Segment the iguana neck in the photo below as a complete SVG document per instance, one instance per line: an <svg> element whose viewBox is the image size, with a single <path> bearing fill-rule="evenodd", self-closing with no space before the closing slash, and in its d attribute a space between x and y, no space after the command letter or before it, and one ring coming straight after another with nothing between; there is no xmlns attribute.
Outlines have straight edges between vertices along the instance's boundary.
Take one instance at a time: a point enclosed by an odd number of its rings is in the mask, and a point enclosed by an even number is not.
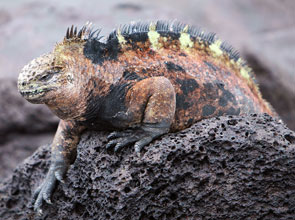
<svg viewBox="0 0 295 220"><path fill-rule="evenodd" d="M93 108L99 109L99 105L92 106L93 100L103 96L101 89L110 86L106 83L98 79L85 79L85 83L83 83L76 85L76 84L71 87L66 89L66 91L62 94L57 94L55 98L47 101L45 104L50 108L50 110L60 118L64 120L69 120L84 121L88 119L84 116L91 114Z"/></svg>

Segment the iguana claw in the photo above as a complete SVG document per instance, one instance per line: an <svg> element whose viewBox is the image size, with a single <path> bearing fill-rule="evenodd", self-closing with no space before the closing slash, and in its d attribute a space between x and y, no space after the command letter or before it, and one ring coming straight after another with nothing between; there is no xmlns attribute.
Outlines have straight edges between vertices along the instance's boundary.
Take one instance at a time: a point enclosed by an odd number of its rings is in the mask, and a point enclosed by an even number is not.
<svg viewBox="0 0 295 220"><path fill-rule="evenodd" d="M118 131L112 132L108 137L109 142L106 146L107 149L114 147L114 151L116 152L123 148L123 147L127 146L131 144L134 144L135 151L138 153L142 150L143 147L149 144L153 140L163 134L166 133L168 128L164 127L159 128L156 123L155 125L144 125L140 127L133 129L134 130Z"/></svg>
<svg viewBox="0 0 295 220"><path fill-rule="evenodd" d="M51 165L46 177L42 183L35 191L33 195L32 203L34 204L34 210L40 214L42 214L42 212L41 205L42 207L44 201L49 204L53 204L52 203L50 198L52 194L57 183L57 181L64 182L63 177L65 174L67 170L68 166L65 162L59 161L57 162L56 162Z"/></svg>

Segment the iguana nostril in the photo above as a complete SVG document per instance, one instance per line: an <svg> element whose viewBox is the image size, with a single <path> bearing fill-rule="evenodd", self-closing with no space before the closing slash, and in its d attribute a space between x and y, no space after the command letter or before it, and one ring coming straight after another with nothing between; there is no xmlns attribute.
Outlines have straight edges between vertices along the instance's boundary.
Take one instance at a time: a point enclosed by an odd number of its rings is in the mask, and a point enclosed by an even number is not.
<svg viewBox="0 0 295 220"><path fill-rule="evenodd" d="M22 82L21 85L24 86L25 86L25 82Z"/></svg>

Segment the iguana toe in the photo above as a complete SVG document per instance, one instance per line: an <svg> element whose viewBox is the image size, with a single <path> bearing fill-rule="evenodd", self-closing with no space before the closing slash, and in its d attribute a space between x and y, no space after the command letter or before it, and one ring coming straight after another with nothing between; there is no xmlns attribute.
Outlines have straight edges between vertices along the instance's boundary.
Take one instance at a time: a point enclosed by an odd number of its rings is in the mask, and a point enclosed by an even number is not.
<svg viewBox="0 0 295 220"><path fill-rule="evenodd" d="M42 206L44 202L44 201L49 204L53 204L52 203L50 198L53 193L58 180L59 181L64 182L63 177L65 174L68 167L66 163L61 161L57 161L57 162L52 164L46 177L43 182L35 191L33 195L33 199L32 201L34 205L34 210L40 214L42 213L41 205Z"/></svg>

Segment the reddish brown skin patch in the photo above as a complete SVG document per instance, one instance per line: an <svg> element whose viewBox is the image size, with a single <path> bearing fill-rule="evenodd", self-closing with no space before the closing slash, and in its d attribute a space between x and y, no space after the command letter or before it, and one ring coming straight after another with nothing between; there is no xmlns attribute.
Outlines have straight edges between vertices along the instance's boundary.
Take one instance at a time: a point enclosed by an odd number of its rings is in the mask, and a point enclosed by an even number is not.
<svg viewBox="0 0 295 220"><path fill-rule="evenodd" d="M119 54L117 61L106 61L100 66L105 70L104 74L115 73L111 74L114 81L119 81L122 77L124 71L128 71L133 72L141 78L159 77L159 76L167 78L173 86L176 94L176 112L170 130L175 131L181 130L204 118L212 117L221 115L232 114L261 113L266 113L274 115L264 100L257 94L256 90L250 88L246 81L236 73L236 69L230 68L226 65L220 62L202 50L200 51L193 49L189 52L179 50L176 39L171 50L166 44L167 49L162 48L155 52L147 46L140 50L131 50L132 46L125 45L123 52ZM149 87L148 83L140 85L140 82L136 87L141 87L142 91L138 95L135 101L139 103L147 101L144 92ZM183 90L184 86L181 83L193 80L199 85L194 88L190 88L188 92ZM185 71L172 71L167 68L167 63L171 63L183 69ZM216 108L212 114L201 114L208 105ZM227 97L233 100L223 100ZM212 85L208 89L208 83ZM154 85L150 84L151 88ZM128 107L133 109L133 106ZM140 116L135 117L140 118Z"/></svg>
<svg viewBox="0 0 295 220"><path fill-rule="evenodd" d="M163 77L151 77L143 80L135 84L128 92L126 98L126 105L128 110L127 112L131 115L129 125L131 126L136 124L147 123L153 124L160 123L171 124L174 117L176 102L174 89L170 81Z"/></svg>

